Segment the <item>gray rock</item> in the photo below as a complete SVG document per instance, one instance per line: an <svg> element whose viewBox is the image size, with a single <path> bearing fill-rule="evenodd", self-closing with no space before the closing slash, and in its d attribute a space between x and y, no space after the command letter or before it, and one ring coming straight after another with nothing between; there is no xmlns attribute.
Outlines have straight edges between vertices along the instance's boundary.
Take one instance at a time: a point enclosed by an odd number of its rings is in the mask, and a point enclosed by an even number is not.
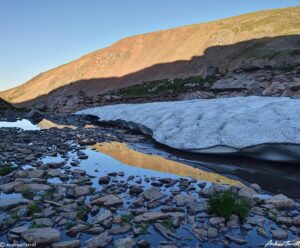
<svg viewBox="0 0 300 248"><path fill-rule="evenodd" d="M110 236L108 232L105 232L101 234L86 241L85 241L84 245L89 248L98 248L106 247L112 240L112 236Z"/></svg>
<svg viewBox="0 0 300 248"><path fill-rule="evenodd" d="M143 194L143 195L145 199L150 201L151 199L151 201L155 200L159 200L165 197L166 195L160 192L160 188L156 187L151 187L151 188L144 191Z"/></svg>
<svg viewBox="0 0 300 248"><path fill-rule="evenodd" d="M271 197L270 199L266 200L266 204L270 204L279 209L291 208L295 206L297 204L294 202L295 201L291 199L282 194L278 194Z"/></svg>
<svg viewBox="0 0 300 248"><path fill-rule="evenodd" d="M37 192L42 191L47 191L51 189L51 186L44 184L31 183L29 184L19 184L14 186L14 190L15 192L19 192L21 193L25 191Z"/></svg>
<svg viewBox="0 0 300 248"><path fill-rule="evenodd" d="M78 197L87 195L91 193L91 187L89 186L78 186L74 188L74 191L75 197Z"/></svg>
<svg viewBox="0 0 300 248"><path fill-rule="evenodd" d="M96 200L92 201L92 204L101 205L105 206L106 207L110 207L123 204L123 200L117 196L115 195L108 195L95 199Z"/></svg>
<svg viewBox="0 0 300 248"><path fill-rule="evenodd" d="M30 201L26 199L20 198L0 198L0 210L8 210L12 208L16 207L20 205L26 205L30 203Z"/></svg>
<svg viewBox="0 0 300 248"><path fill-rule="evenodd" d="M113 216L110 210L104 210L104 211L100 213L95 217L93 222L94 224L101 223L106 220L109 219L111 219Z"/></svg>
<svg viewBox="0 0 300 248"><path fill-rule="evenodd" d="M285 161L299 161L300 157L300 150L297 148L300 143L300 102L297 100L281 97L252 97L240 97L170 102L163 102L140 104L123 104L98 107L77 112L77 114L92 115L99 117L103 121L107 121L121 123L130 128L138 129L146 134L150 135L158 142L177 149L202 153L237 153L241 155L246 155L268 160Z"/></svg>
<svg viewBox="0 0 300 248"><path fill-rule="evenodd" d="M66 241L52 244L52 248L79 248L80 246L80 240L68 240L70 241Z"/></svg>
<svg viewBox="0 0 300 248"><path fill-rule="evenodd" d="M272 232L271 230L272 238L279 240L286 239L288 237L288 233L286 231L282 230L273 230Z"/></svg>
<svg viewBox="0 0 300 248"><path fill-rule="evenodd" d="M136 241L133 239L129 237L121 239L119 239L115 240L114 242L114 246L117 248L132 248L136 245Z"/></svg>
<svg viewBox="0 0 300 248"><path fill-rule="evenodd" d="M177 195L173 198L172 202L173 201L177 207L182 207L186 205L191 202L195 202L195 197L191 195L183 194L182 193Z"/></svg>
<svg viewBox="0 0 300 248"><path fill-rule="evenodd" d="M283 225L290 226L294 223L293 222L292 218L288 217L278 216L280 217L277 217L276 221L277 223Z"/></svg>
<svg viewBox="0 0 300 248"><path fill-rule="evenodd" d="M48 227L45 227L41 228L35 228L29 229L21 234L22 238L28 243L35 243L38 245L48 245L59 241L60 239L60 233L58 230Z"/></svg>
<svg viewBox="0 0 300 248"><path fill-rule="evenodd" d="M134 217L134 221L138 223L144 222L153 221L161 219L165 219L171 216L167 213L157 212L146 212L142 214Z"/></svg>

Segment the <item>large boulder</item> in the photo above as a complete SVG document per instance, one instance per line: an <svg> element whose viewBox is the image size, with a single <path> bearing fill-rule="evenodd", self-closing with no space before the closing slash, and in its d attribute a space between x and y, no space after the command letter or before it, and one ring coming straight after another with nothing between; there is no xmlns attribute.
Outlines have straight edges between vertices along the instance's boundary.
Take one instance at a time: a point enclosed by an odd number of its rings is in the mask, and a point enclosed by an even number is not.
<svg viewBox="0 0 300 248"><path fill-rule="evenodd" d="M48 245L59 241L60 239L60 233L58 230L48 227L45 227L41 228L35 228L29 229L21 234L22 237L26 242L31 243L35 243L40 246L44 245Z"/></svg>
<svg viewBox="0 0 300 248"><path fill-rule="evenodd" d="M150 135L157 141L170 147L191 152L202 153L232 154L245 155L267 160L292 162L300 160L300 100L281 97L258 97L252 96L248 97L220 98L216 99L183 101L150 103L142 104L127 104L113 105L93 108L77 112L77 114L98 116L101 122L115 123L133 129L137 129L146 134Z"/></svg>

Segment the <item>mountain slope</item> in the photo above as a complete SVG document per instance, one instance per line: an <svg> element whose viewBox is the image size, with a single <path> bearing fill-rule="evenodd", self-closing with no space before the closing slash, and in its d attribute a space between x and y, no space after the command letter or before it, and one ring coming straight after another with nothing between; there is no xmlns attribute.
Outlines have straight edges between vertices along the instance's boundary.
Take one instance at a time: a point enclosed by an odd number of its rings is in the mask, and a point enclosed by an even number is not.
<svg viewBox="0 0 300 248"><path fill-rule="evenodd" d="M245 66L281 66L288 63L292 64L299 61L300 45L300 6L298 7L257 12L208 23L198 24L135 36L124 39L106 48L91 53L69 63L40 74L22 85L18 87L0 93L0 97L13 103L33 103L47 100L48 94L56 90L56 95L71 95L81 90L89 95L93 95L147 81L168 78L185 77L195 75L200 75L204 77L213 69L223 73Z"/></svg>

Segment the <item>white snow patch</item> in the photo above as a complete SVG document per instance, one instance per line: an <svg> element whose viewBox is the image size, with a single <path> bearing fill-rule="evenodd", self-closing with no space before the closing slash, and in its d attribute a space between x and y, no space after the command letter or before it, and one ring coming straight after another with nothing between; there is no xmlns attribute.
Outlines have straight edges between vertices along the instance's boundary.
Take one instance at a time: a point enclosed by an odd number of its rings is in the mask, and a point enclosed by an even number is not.
<svg viewBox="0 0 300 248"><path fill-rule="evenodd" d="M100 121L118 124L134 129L138 129L144 133L150 135L158 142L177 149L200 153L216 153L220 154L229 153L235 153L252 156L268 160L283 161L300 161L300 150L298 146L300 143L300 100L283 97L261 97L251 96L247 97L221 98L206 100L198 100L167 102L161 102L141 104L123 104L92 108L77 112L76 114L98 116Z"/></svg>

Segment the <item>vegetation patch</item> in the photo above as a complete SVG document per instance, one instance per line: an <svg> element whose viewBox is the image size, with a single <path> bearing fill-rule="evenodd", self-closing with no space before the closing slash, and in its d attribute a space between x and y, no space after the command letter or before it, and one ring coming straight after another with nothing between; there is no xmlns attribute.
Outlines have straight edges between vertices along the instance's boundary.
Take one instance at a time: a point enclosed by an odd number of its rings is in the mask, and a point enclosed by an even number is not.
<svg viewBox="0 0 300 248"><path fill-rule="evenodd" d="M211 214L215 214L218 216L224 217L227 221L229 219L232 214L235 214L239 217L241 221L245 221L246 218L249 212L250 206L249 202L246 199L239 196L235 193L231 191L226 191L222 192L215 192L210 195L208 203L207 211Z"/></svg>
<svg viewBox="0 0 300 248"><path fill-rule="evenodd" d="M36 203L37 202L33 202L28 206L28 210L31 217L32 216L36 213L38 213L40 209L39 208Z"/></svg>
<svg viewBox="0 0 300 248"><path fill-rule="evenodd" d="M12 164L6 164L0 167L0 176L4 176L12 172L16 169Z"/></svg>
<svg viewBox="0 0 300 248"><path fill-rule="evenodd" d="M121 221L122 223L126 223L131 224L133 217L133 215L131 214L125 214L121 216Z"/></svg>
<svg viewBox="0 0 300 248"><path fill-rule="evenodd" d="M181 93L188 92L190 89L189 85L193 87L193 90L198 89L202 89L204 81L202 77L198 76L192 76L194 77L182 78L177 78L173 80L166 79L153 81L145 82L139 85L135 85L124 89L119 90L120 95L127 97L146 97L166 94L169 93Z"/></svg>

